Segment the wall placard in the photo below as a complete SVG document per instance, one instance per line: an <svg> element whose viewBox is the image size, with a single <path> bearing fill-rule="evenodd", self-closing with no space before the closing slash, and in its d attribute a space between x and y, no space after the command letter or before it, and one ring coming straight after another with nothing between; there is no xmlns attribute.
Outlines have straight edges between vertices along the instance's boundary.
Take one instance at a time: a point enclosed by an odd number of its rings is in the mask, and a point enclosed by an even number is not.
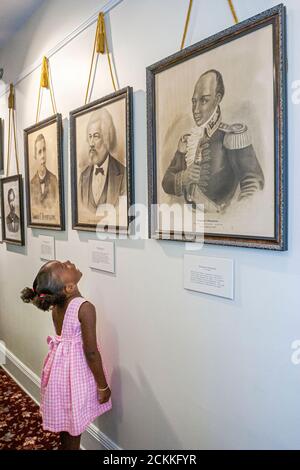
<svg viewBox="0 0 300 470"><path fill-rule="evenodd" d="M40 259L43 260L52 261L50 260L55 260L55 238L51 236L39 236L40 246Z"/></svg>
<svg viewBox="0 0 300 470"><path fill-rule="evenodd" d="M186 254L184 257L184 288L190 290L230 299L234 299L234 263L232 259L208 257Z"/></svg>
<svg viewBox="0 0 300 470"><path fill-rule="evenodd" d="M114 242L108 241L89 240L89 260L90 260L89 264L90 268L111 273L115 273L115 247Z"/></svg>

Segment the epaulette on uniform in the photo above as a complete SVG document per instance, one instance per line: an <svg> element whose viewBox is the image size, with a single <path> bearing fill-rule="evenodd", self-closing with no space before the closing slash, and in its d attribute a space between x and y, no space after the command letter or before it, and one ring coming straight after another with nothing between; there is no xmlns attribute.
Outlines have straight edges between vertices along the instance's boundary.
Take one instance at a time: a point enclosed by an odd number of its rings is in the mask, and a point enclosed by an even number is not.
<svg viewBox="0 0 300 470"><path fill-rule="evenodd" d="M236 150L245 148L251 145L251 138L247 125L238 123L230 125L223 123L221 123L219 127L225 134L223 143L226 148L230 150Z"/></svg>

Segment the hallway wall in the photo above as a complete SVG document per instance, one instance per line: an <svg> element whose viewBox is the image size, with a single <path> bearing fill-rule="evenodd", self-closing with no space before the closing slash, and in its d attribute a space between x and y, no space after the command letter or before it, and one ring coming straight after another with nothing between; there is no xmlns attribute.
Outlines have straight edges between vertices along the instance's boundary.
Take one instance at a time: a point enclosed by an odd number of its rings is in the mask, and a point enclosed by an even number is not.
<svg viewBox="0 0 300 470"><path fill-rule="evenodd" d="M183 290L183 265L184 243L160 241L116 241L116 277L92 271L88 267L87 239L96 239L95 235L71 230L70 193L69 111L83 104L95 28L95 24L87 28L50 59L58 111L63 114L67 231L55 234L57 259L72 259L84 273L80 286L83 295L96 304L98 315L98 333L111 379L113 395L113 411L97 420L96 425L116 444L125 449L204 449L299 448L300 395L300 368L291 362L291 343L300 337L299 303L300 257L300 188L297 181L300 174L299 143L300 108L292 103L292 82L300 78L300 57L296 45L300 39L300 3L296 0L287 0L289 77L289 252L280 253L238 248L206 246L200 254L234 259L236 274L236 296L233 302ZM112 46L120 87L131 85L134 90L134 133L136 202L147 203L146 83L145 67L179 49L188 0L122 0L107 16L109 39ZM31 283L40 265L38 236L54 232L26 229L26 247L0 246L0 339L28 367L39 375L46 352L46 336L53 333L50 315L23 304L19 298L20 290ZM0 65L4 66L6 83L12 81L106 3L98 0L48 0L37 11L27 24L0 52ZM186 43L192 44L233 24L226 0L197 0ZM40 72L37 68L16 86L18 143L23 169L23 129L34 123ZM271 0L235 1L240 21L278 3ZM112 91L107 62L101 57L92 98L104 96ZM7 95L3 95L5 83L0 84L0 116L7 118ZM42 119L52 113L49 96L43 102Z"/></svg>

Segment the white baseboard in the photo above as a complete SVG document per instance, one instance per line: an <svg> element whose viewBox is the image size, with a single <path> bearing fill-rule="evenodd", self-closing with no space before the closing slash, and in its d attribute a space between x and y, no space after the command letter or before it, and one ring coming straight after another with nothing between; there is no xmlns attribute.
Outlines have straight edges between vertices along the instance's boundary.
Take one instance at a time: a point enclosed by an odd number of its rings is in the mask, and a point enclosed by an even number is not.
<svg viewBox="0 0 300 470"><path fill-rule="evenodd" d="M11 352L7 348L4 350L3 343L0 342L0 355L6 359L5 363L1 365L3 368L28 395L33 399L35 403L39 405L40 401L40 378ZM85 433L83 433L81 441L81 448L84 450L120 450L122 449L103 433L93 424L91 424Z"/></svg>

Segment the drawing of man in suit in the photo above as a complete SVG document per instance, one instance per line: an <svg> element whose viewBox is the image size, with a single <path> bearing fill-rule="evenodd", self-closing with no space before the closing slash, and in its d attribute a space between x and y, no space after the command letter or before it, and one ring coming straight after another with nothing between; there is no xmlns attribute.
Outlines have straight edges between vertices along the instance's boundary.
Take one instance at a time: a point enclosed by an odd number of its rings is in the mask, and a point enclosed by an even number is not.
<svg viewBox="0 0 300 470"><path fill-rule="evenodd" d="M49 171L46 165L47 161L47 151L45 138L43 134L39 134L35 141L35 152L34 157L38 165L37 171L30 183L31 202L36 210L38 208L45 209L51 209L57 201L58 195L58 182L57 178L53 173Z"/></svg>
<svg viewBox="0 0 300 470"><path fill-rule="evenodd" d="M15 233L19 231L20 224L20 220L15 211L15 193L13 189L11 187L8 192L8 205L9 203L10 212L6 218L6 223L8 232Z"/></svg>
<svg viewBox="0 0 300 470"><path fill-rule="evenodd" d="M101 108L92 113L87 126L87 141L89 148L89 164L83 171L80 176L79 187L79 194L82 205L95 215L98 207L103 204L110 204L116 207L119 203L120 197L126 195L126 168L119 160L112 156L112 152L116 145L116 131L111 114L105 108Z"/></svg>

